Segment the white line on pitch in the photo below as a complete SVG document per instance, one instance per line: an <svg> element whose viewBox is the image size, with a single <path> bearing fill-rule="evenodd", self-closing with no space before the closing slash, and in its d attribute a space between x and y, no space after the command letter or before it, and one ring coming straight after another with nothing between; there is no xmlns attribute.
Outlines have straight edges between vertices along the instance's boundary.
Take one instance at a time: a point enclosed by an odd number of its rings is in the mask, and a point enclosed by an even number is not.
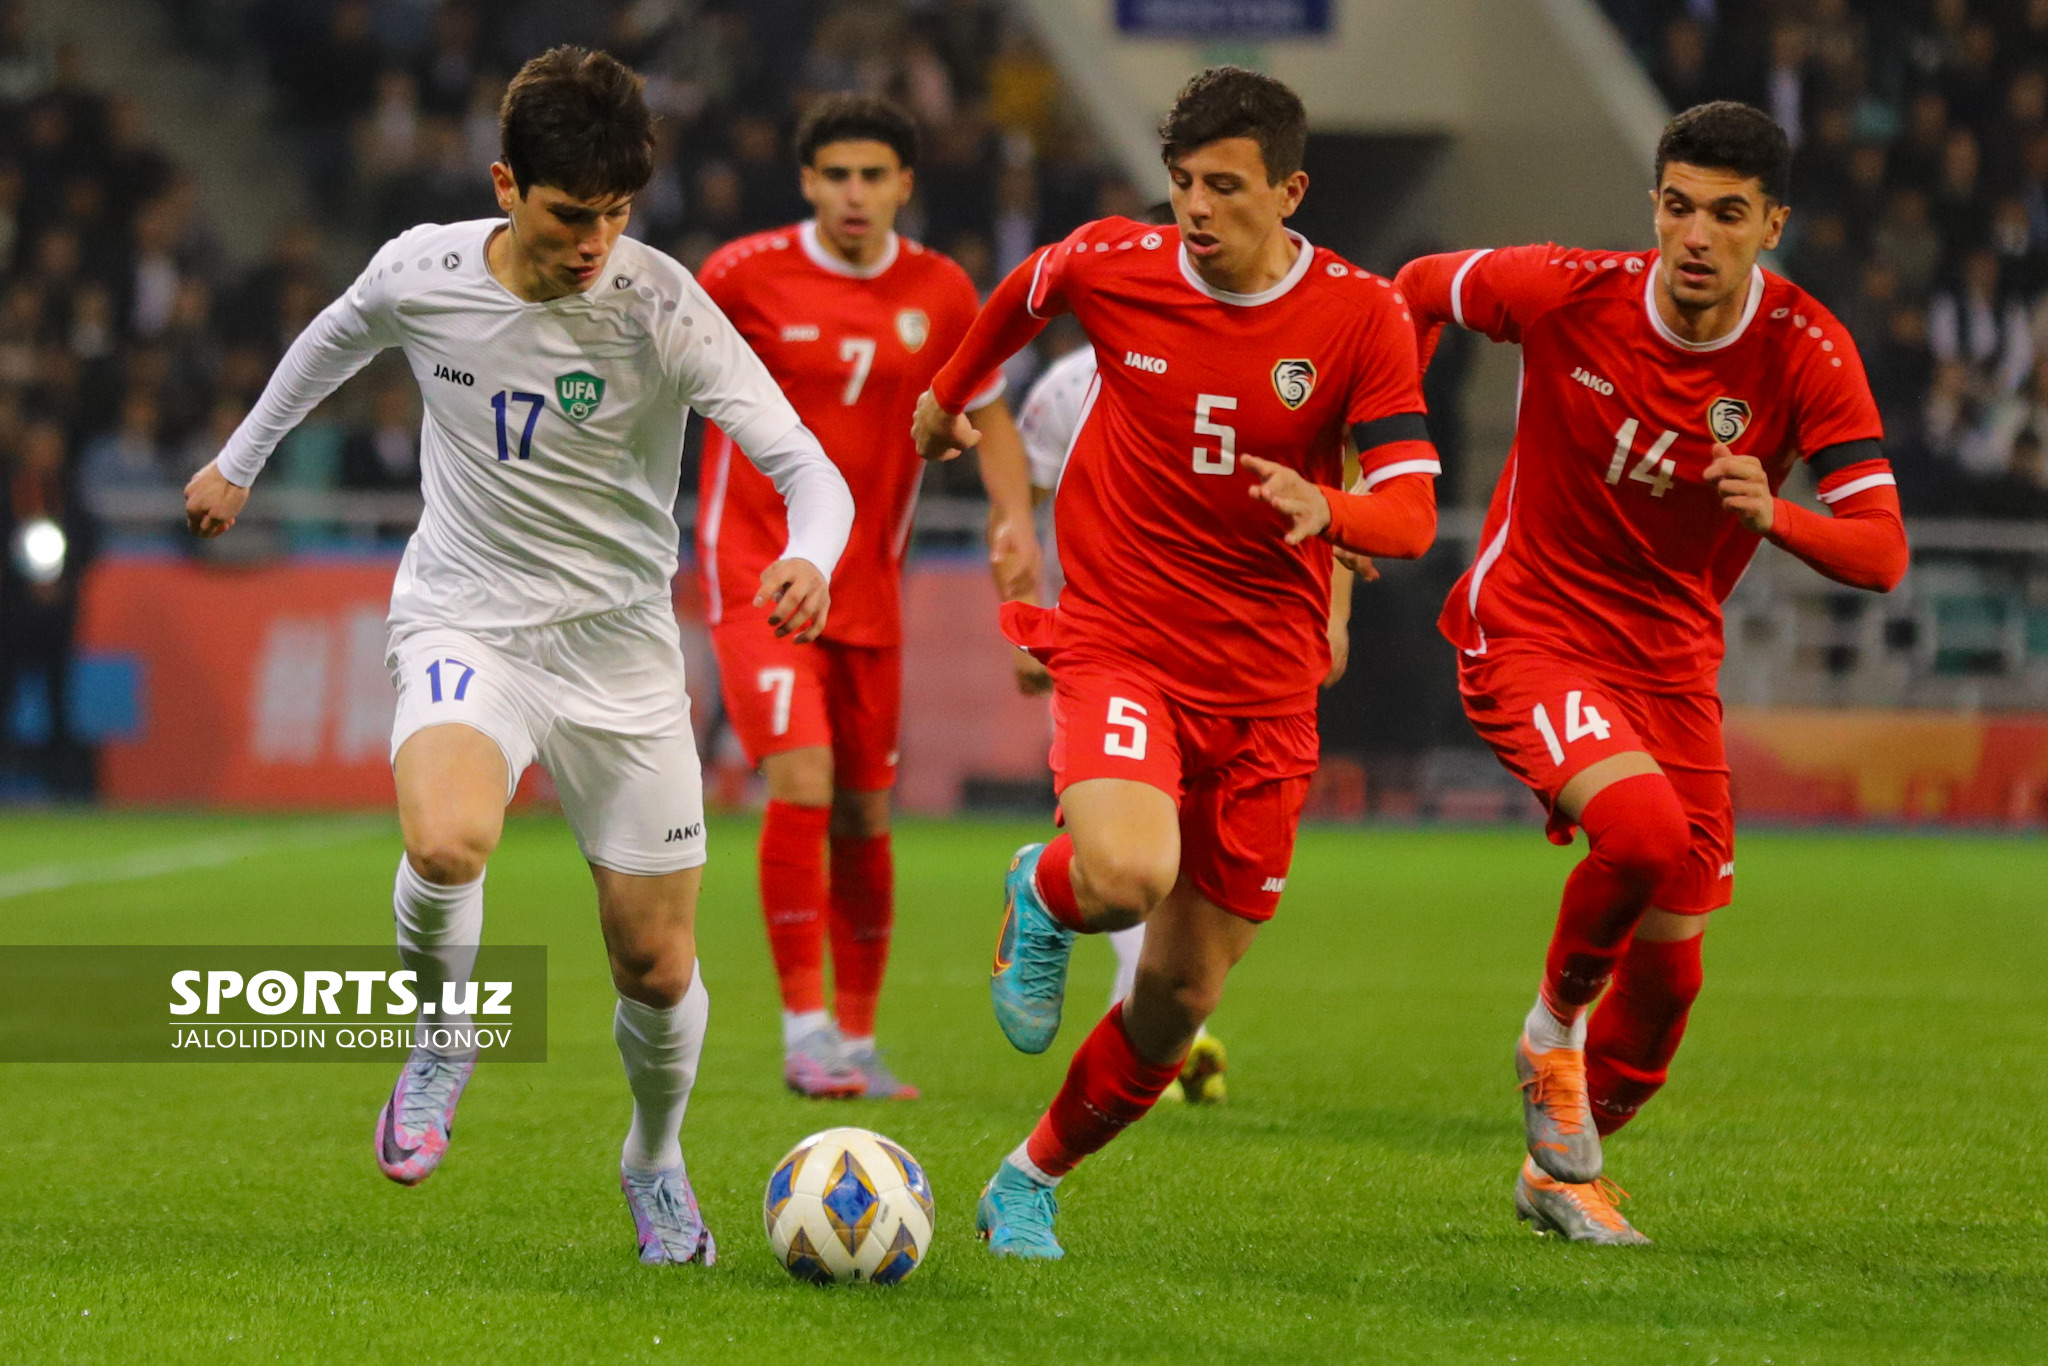
<svg viewBox="0 0 2048 1366"><path fill-rule="evenodd" d="M205 839L145 850L112 859L39 865L0 874L0 900L91 884L147 879L167 874L226 865L253 856L342 844L388 831L388 821L350 820L297 826L281 831Z"/></svg>

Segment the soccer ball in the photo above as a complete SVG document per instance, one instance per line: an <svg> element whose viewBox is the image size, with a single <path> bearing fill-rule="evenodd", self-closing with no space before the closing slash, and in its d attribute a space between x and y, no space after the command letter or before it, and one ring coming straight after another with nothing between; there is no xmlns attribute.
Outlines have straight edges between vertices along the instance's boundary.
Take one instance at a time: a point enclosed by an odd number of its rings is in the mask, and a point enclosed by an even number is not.
<svg viewBox="0 0 2048 1366"><path fill-rule="evenodd" d="M869 1281L890 1285L906 1279L923 1260L932 1236L935 1210L930 1185L921 1166L905 1149L878 1133L855 1127L837 1127L806 1137L779 1162L769 1180L765 1200L765 1226L774 1255L794 1277L817 1284Z"/></svg>

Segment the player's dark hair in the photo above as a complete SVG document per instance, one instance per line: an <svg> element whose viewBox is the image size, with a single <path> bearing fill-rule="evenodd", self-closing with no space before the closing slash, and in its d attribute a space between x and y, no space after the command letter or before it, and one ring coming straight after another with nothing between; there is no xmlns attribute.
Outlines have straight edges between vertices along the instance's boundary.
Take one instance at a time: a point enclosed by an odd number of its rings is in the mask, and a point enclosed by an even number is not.
<svg viewBox="0 0 2048 1366"><path fill-rule="evenodd" d="M502 157L523 197L535 185L550 185L579 200L593 201L637 194L653 176L653 116L644 99L641 77L609 54L567 45L556 47L528 61L509 84L499 112Z"/></svg>
<svg viewBox="0 0 2048 1366"><path fill-rule="evenodd" d="M1302 168L1308 131L1306 110L1300 98L1284 82L1234 65L1209 67L1193 76L1183 86L1159 126L1163 159L1169 167L1197 148L1225 138L1246 137L1258 143L1270 184L1276 184Z"/></svg>
<svg viewBox="0 0 2048 1366"><path fill-rule="evenodd" d="M1779 205L1789 204L1792 155L1786 131L1765 111L1741 102L1722 100L1695 105L1675 116L1664 129L1657 146L1655 176L1660 188L1666 166L1675 162L1759 179L1765 196Z"/></svg>
<svg viewBox="0 0 2048 1366"><path fill-rule="evenodd" d="M811 166L821 147L843 141L878 141L890 147L896 154L903 169L913 168L918 158L919 142L917 126L907 112L891 101L873 96L842 94L825 97L814 104L799 125L794 143L799 165Z"/></svg>

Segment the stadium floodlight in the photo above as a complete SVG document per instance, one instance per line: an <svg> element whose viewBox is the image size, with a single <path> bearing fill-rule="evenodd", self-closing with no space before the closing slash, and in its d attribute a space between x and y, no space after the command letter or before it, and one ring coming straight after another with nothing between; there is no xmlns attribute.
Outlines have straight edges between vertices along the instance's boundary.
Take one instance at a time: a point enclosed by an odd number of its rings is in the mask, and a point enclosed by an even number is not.
<svg viewBox="0 0 2048 1366"><path fill-rule="evenodd" d="M14 540L13 553L18 570L33 584L41 586L55 583L64 572L68 550L68 539L56 522L46 517L37 517L26 522L18 530Z"/></svg>

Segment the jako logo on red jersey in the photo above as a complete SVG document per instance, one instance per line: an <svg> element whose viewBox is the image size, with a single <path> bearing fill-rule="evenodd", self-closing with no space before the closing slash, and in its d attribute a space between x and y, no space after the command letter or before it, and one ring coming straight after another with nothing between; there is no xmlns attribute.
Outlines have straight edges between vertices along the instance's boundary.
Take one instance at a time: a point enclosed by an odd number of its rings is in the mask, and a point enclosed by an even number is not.
<svg viewBox="0 0 2048 1366"><path fill-rule="evenodd" d="M1297 410L1311 397L1317 378L1317 371L1309 359L1288 359L1277 362L1272 371L1272 380L1277 396L1289 410Z"/></svg>
<svg viewBox="0 0 2048 1366"><path fill-rule="evenodd" d="M1614 389L1613 384L1593 374L1582 367L1573 370L1572 379L1605 396L1612 396Z"/></svg>
<svg viewBox="0 0 2048 1366"><path fill-rule="evenodd" d="M1164 374L1167 369L1167 363L1164 359L1145 355L1132 351L1127 351L1123 361L1126 366L1155 374Z"/></svg>

